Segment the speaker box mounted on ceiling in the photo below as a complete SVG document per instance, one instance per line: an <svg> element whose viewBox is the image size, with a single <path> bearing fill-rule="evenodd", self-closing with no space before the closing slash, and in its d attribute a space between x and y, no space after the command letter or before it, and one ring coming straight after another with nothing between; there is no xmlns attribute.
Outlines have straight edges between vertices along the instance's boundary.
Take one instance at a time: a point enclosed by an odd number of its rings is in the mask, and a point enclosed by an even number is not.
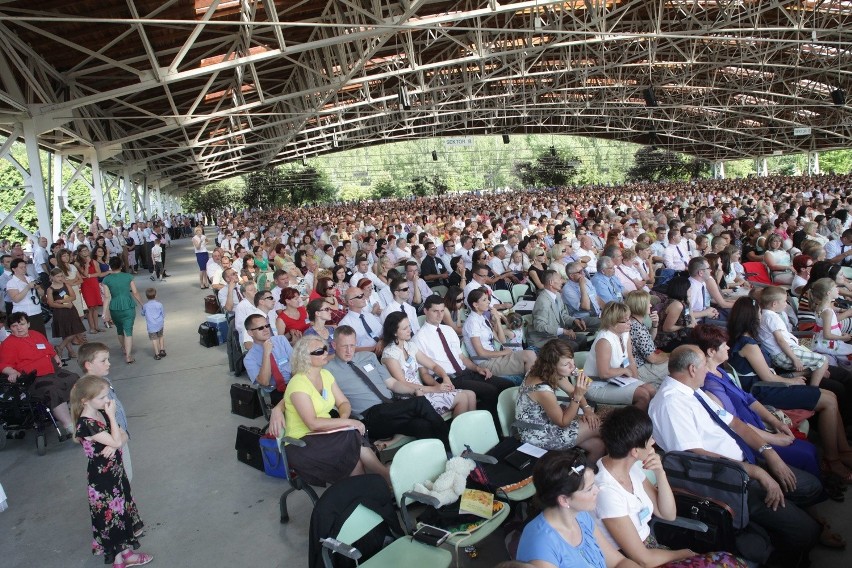
<svg viewBox="0 0 852 568"><path fill-rule="evenodd" d="M433 161L438 161L438 158L437 151L433 150L431 153L431 154Z"/></svg>
<svg viewBox="0 0 852 568"><path fill-rule="evenodd" d="M841 106L845 106L845 90L839 89L832 90L830 94L834 105Z"/></svg>
<svg viewBox="0 0 852 568"><path fill-rule="evenodd" d="M400 108L407 111L411 109L410 99L407 90L404 86L400 86L400 89L398 93L398 101Z"/></svg>
<svg viewBox="0 0 852 568"><path fill-rule="evenodd" d="M502 137L503 144L509 144L510 142L510 138L508 134L503 134Z"/></svg>
<svg viewBox="0 0 852 568"><path fill-rule="evenodd" d="M658 107L658 103L656 99L654 91L652 87L643 90L643 97L645 101L647 107Z"/></svg>

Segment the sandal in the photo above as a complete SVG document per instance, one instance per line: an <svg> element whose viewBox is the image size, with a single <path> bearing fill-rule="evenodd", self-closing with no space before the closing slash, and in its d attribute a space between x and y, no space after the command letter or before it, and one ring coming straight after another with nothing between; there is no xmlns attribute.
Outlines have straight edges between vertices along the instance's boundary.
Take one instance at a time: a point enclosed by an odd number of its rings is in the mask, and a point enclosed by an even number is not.
<svg viewBox="0 0 852 568"><path fill-rule="evenodd" d="M160 357L166 357L167 353L163 350L162 349L159 353Z"/></svg>
<svg viewBox="0 0 852 568"><path fill-rule="evenodd" d="M135 359L131 357L131 358L126 359L126 363L129 364L131 364L135 362Z"/></svg>
<svg viewBox="0 0 852 568"><path fill-rule="evenodd" d="M160 360L162 359L161 355L157 354L155 354L154 357L155 360Z"/></svg>
<svg viewBox="0 0 852 568"><path fill-rule="evenodd" d="M144 565L149 563L153 560L153 556L149 554L138 552L131 552L127 553L127 550L123 557L124 565L128 567Z"/></svg>
<svg viewBox="0 0 852 568"><path fill-rule="evenodd" d="M831 526L825 518L817 517L814 519L821 525L822 529L819 540L820 544L828 548L839 549L846 549L846 541L841 535L833 531Z"/></svg>

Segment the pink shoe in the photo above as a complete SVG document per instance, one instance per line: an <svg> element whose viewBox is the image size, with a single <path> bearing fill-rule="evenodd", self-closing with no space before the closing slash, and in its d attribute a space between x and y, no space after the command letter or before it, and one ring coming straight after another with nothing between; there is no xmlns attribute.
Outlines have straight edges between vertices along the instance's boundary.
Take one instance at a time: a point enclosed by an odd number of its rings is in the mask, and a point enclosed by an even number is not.
<svg viewBox="0 0 852 568"><path fill-rule="evenodd" d="M145 565L149 563L153 560L153 556L149 554L138 552L133 552L127 549L123 556L124 566L128 567Z"/></svg>

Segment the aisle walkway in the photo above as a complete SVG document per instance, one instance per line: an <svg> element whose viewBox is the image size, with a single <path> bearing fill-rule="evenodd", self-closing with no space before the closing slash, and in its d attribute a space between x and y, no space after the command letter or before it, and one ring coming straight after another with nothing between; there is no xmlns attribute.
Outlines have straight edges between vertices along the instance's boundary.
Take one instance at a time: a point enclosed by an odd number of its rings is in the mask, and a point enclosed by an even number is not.
<svg viewBox="0 0 852 568"><path fill-rule="evenodd" d="M278 524L278 498L285 483L238 462L233 447L238 424L261 424L261 420L250 421L229 413L229 385L235 380L229 375L224 346L206 349L199 345L197 329L203 318L203 292L198 288L197 269L189 238L175 241L167 256L169 279L165 284L151 282L146 271L135 278L141 296L149 285L155 286L166 310L166 359L154 361L142 318L137 317L134 333L135 364L125 365L113 330L89 337L107 343L111 352L111 379L129 414L130 444L134 473L132 488L147 528L142 549L155 555L154 567L304 567L307 561L308 499L300 493L290 497L291 524ZM7 568L60 568L104 566L102 557L91 556L91 533L86 492L86 460L80 447L70 442L58 446L54 434L48 437L48 454L38 458L32 432L23 441L10 440L0 455L0 479L9 497L9 510L0 514L0 566ZM68 368L77 372L75 361Z"/></svg>
<svg viewBox="0 0 852 568"><path fill-rule="evenodd" d="M197 328L203 319L203 292L198 289L197 268L189 239L177 240L167 254L169 278L165 284L151 283L146 272L135 279L141 295L150 284L156 286L167 313L165 330L167 358L154 361L142 318L137 318L134 333L136 364L125 365L113 330L92 337L110 345L114 386L128 411L134 476L132 488L147 528L142 550L156 555L151 567L211 568L274 567L303 568L307 565L309 501L301 492L289 497L291 522L285 526L278 523L278 499L285 483L237 462L233 446L238 424L263 425L261 420L250 421L229 413L229 385L236 381L228 372L224 346L207 349L199 346ZM9 497L10 510L0 514L0 565L4 568L92 568L104 566L102 558L90 555L91 532L86 494L86 460L80 447L70 442L60 445L50 435L47 455L38 458L32 432L22 441L10 440L0 455L0 479ZM828 503L820 504L820 510L851 543L852 523L848 523L850 504ZM500 531L484 545L477 560L466 563L474 568L489 568L505 558ZM812 556L813 565L828 568L843 566L844 552L818 548Z"/></svg>

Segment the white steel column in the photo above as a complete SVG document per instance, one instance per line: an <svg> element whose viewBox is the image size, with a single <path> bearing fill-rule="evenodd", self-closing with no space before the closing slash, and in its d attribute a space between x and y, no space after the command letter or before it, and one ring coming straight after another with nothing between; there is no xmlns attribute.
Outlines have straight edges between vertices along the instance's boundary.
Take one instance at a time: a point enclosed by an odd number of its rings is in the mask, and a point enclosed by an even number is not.
<svg viewBox="0 0 852 568"><path fill-rule="evenodd" d="M133 183L131 179L131 173L129 168L124 168L122 171L122 191L127 222L132 223L136 221L136 213L133 201L133 191L134 193Z"/></svg>
<svg viewBox="0 0 852 568"><path fill-rule="evenodd" d="M713 179L725 179L725 172L724 161L718 160L713 162L712 166L713 168Z"/></svg>
<svg viewBox="0 0 852 568"><path fill-rule="evenodd" d="M24 177L24 184L31 196L35 204L38 224L38 236L51 237L51 223L49 207L47 202L42 172L40 152L38 144L38 134L33 120L24 120L22 124L27 155L28 159L29 175Z"/></svg>
<svg viewBox="0 0 852 568"><path fill-rule="evenodd" d="M105 202L99 161L95 151L89 154L92 177L91 193L95 206L95 215L99 217L102 225L109 226L109 221L106 212Z"/></svg>
<svg viewBox="0 0 852 568"><path fill-rule="evenodd" d="M63 207L63 202L66 198L62 178L64 156L60 153L52 153L53 179L53 197L52 234L54 241L59 238L59 233L63 230L61 224L61 215Z"/></svg>
<svg viewBox="0 0 852 568"><path fill-rule="evenodd" d="M759 157L755 159L755 171L758 177L768 177L768 165L766 157Z"/></svg>
<svg viewBox="0 0 852 568"><path fill-rule="evenodd" d="M816 176L820 175L819 155L819 151L809 151L807 154L807 172L809 176Z"/></svg>

